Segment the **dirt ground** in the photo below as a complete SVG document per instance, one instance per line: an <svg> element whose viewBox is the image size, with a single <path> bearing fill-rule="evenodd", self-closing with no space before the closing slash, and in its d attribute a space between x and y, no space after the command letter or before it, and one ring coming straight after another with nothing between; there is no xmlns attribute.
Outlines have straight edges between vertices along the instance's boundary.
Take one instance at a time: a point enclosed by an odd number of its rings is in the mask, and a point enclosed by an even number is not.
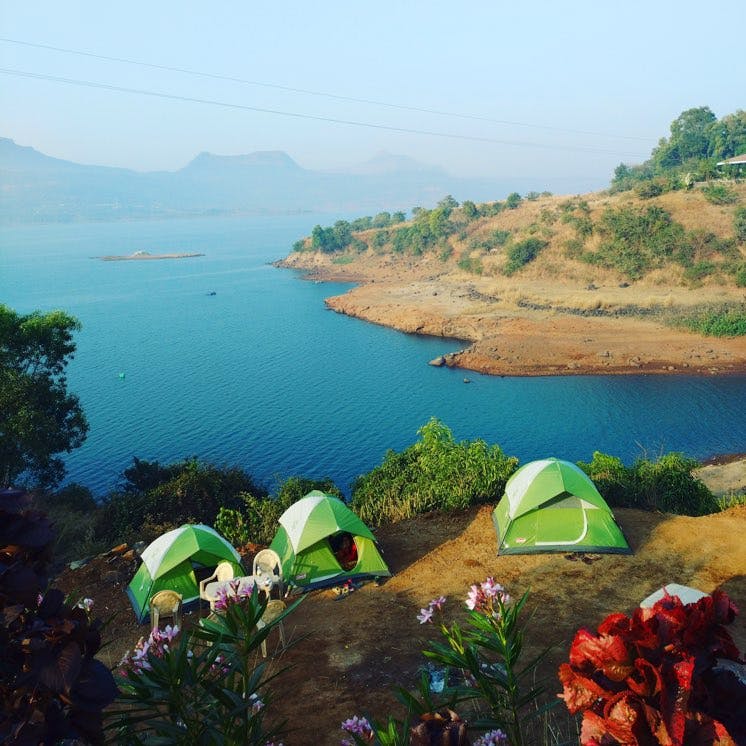
<svg viewBox="0 0 746 746"><path fill-rule="evenodd" d="M285 744L339 744L341 720L358 713L383 718L399 712L392 689L395 685L414 686L424 661L420 651L427 641L439 637L433 625L419 625L415 615L431 598L446 595L445 619L462 619L468 586L493 575L515 597L530 589L527 611L530 621L527 636L529 656L548 645L555 646L542 670L550 679L549 692L560 691L555 673L560 662L566 659L570 641L579 626L595 627L610 611L630 612L647 594L672 581L708 591L722 586L742 611L746 611L746 507L733 508L723 513L695 518L618 509L615 514L633 550L633 555L571 555L553 554L497 557L489 505L457 514L428 515L377 530L381 550L394 575L380 586L370 582L341 600L329 590L310 593L284 625L290 647L277 653L272 665L290 667L275 681L273 713L293 730L285 739ZM94 597L98 615L117 614L106 631L110 644L99 655L110 666L148 630L135 624L124 588L137 563L99 558L77 571L66 570L55 584L66 591ZM740 615L730 630L741 650L746 649L746 621ZM270 649L277 637L270 637Z"/></svg>

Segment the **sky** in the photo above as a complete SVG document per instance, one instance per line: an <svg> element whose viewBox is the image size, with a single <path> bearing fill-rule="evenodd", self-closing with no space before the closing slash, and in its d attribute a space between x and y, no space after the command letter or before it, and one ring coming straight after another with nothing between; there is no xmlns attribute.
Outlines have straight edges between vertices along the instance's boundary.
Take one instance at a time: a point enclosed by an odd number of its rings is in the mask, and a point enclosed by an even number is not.
<svg viewBox="0 0 746 746"><path fill-rule="evenodd" d="M746 106L746 53L730 31L745 26L744 0L676 1L502 2L379 1L218 2L131 0L127 3L0 0L0 135L53 156L82 163L124 167L142 171L180 169L201 151L230 155L266 150L284 150L304 168L328 170L359 164L382 152L405 155L463 177L543 176L554 183L564 178L592 189L606 186L617 163L642 163L682 110L707 104L719 118Z"/></svg>

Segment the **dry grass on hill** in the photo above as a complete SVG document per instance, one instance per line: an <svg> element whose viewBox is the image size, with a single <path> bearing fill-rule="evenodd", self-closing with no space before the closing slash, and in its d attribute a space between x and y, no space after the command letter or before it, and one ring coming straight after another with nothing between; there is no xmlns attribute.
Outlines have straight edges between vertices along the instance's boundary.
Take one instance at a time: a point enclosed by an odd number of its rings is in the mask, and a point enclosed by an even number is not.
<svg viewBox="0 0 746 746"><path fill-rule="evenodd" d="M290 667L276 682L274 712L294 730L284 741L288 744L339 744L339 723L350 715L365 713L384 719L391 713L400 714L391 688L396 685L414 686L422 662L421 647L438 636L436 628L416 622L418 609L440 594L447 595L446 619L462 618L463 602L469 585L492 575L516 596L529 589L528 656L548 645L555 646L542 671L547 677L549 694L560 690L555 674L558 664L566 658L570 640L580 626L594 627L611 611L631 612L641 599L667 582L676 582L710 591L721 585L746 614L746 506L699 518L666 515L621 509L615 513L634 552L631 556L601 555L572 561L561 554L498 557L489 506L454 514L428 515L379 529L378 538L394 576L380 586L370 583L339 601L331 591L312 592L286 622L286 634L294 642L273 665ZM101 654L112 666L146 629L135 625L122 583L101 581L108 568L105 561L96 561L76 572L66 571L56 584L64 590L82 592L93 597L100 615L118 614L106 631L111 643ZM746 622L741 615L730 630L741 650L746 649Z"/></svg>

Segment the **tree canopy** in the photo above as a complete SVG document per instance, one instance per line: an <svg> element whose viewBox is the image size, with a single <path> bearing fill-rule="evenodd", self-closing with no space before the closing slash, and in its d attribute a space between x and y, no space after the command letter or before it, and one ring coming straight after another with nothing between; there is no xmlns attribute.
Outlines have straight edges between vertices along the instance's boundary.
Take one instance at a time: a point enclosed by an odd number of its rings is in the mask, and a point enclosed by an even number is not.
<svg viewBox="0 0 746 746"><path fill-rule="evenodd" d="M78 320L62 311L38 312L22 315L0 303L0 481L7 486L21 479L42 486L50 486L58 483L64 475L64 464L59 454L72 451L84 442L88 429L88 424L77 397L67 391L66 368L76 349L72 334L81 328Z"/></svg>
<svg viewBox="0 0 746 746"><path fill-rule="evenodd" d="M692 179L709 177L715 174L717 162L746 152L746 111L739 110L718 120L709 107L703 106L684 110L670 125L670 137L662 138L653 150L649 159L642 164L632 166L622 163L615 169L612 188L619 190L629 189L649 180L669 180L660 184L658 192L687 185Z"/></svg>

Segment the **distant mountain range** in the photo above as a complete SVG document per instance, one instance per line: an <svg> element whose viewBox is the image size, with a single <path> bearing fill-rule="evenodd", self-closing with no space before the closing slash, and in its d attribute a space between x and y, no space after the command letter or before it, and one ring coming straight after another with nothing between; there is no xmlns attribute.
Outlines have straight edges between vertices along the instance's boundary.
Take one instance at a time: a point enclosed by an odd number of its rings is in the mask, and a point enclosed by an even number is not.
<svg viewBox="0 0 746 746"><path fill-rule="evenodd" d="M201 153L180 170L142 173L122 168L84 165L51 157L6 138L0 138L0 223L58 222L196 216L313 212L370 214L381 211L408 210L417 205L429 208L448 193L459 200L490 201L504 198L508 192L545 189L527 178L507 181L453 177L440 168L426 165L407 157L383 153L360 165L334 171L316 171L303 168L281 150L228 156Z"/></svg>

